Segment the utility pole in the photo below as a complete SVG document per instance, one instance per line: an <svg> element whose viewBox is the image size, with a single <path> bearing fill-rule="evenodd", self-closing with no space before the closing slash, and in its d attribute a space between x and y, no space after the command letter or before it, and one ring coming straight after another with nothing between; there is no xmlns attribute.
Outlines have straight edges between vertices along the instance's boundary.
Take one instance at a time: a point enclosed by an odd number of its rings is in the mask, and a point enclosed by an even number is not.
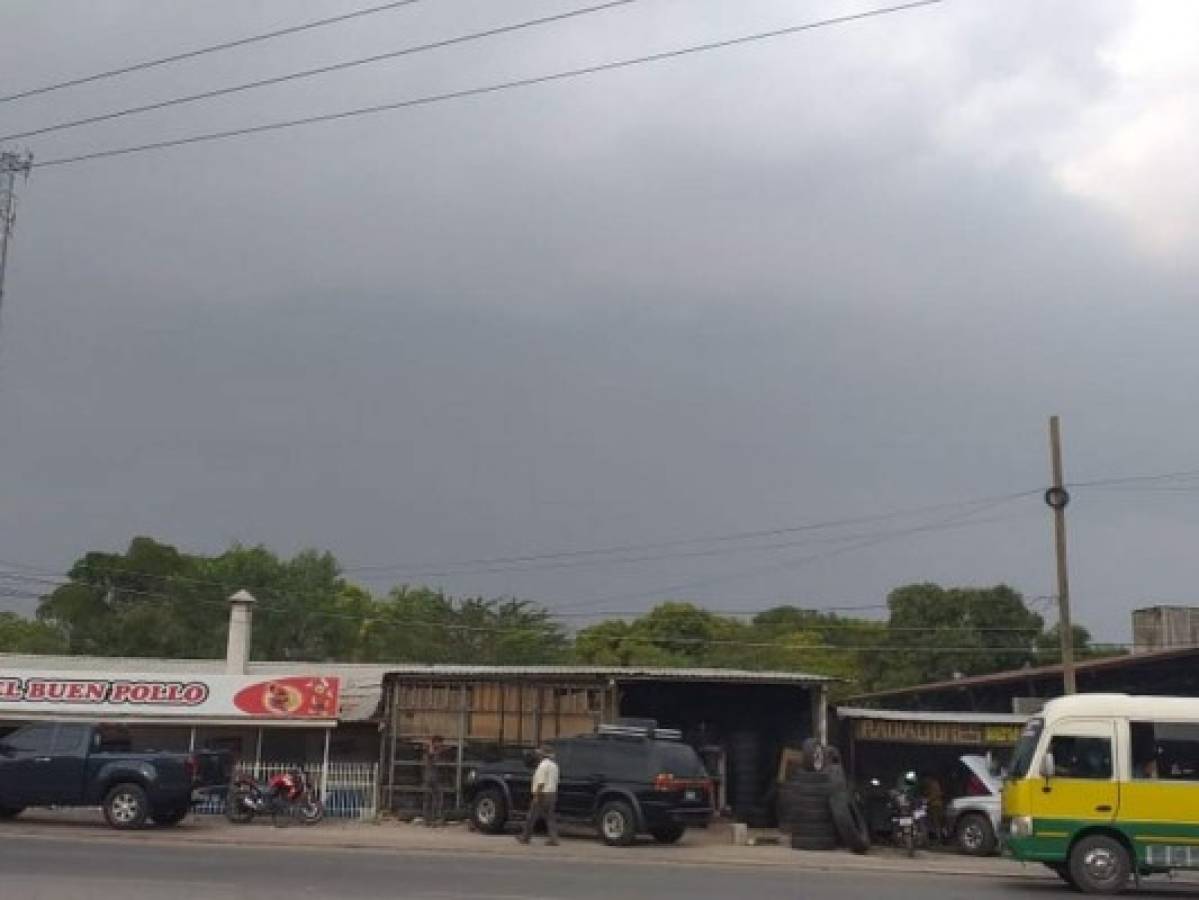
<svg viewBox="0 0 1199 900"><path fill-rule="evenodd" d="M18 175L24 175L27 179L32 167L32 154L27 151L23 153L0 151L0 304L3 300L5 274L9 242L15 223L17 201L15 191L15 183Z"/></svg>
<svg viewBox="0 0 1199 900"><path fill-rule="evenodd" d="M1076 693L1076 680L1074 660L1073 634L1070 613L1065 512L1070 496L1064 486L1059 416L1050 416L1049 426L1052 478L1052 486L1045 492L1044 499L1054 513L1055 548L1058 586L1059 622L1064 688L1065 695Z"/></svg>

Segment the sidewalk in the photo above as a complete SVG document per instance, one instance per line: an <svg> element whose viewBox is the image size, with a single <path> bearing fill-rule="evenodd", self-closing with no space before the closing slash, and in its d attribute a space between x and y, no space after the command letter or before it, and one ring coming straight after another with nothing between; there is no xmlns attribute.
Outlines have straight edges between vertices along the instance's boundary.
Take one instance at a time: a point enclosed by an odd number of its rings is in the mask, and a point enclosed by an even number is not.
<svg viewBox="0 0 1199 900"><path fill-rule="evenodd" d="M0 823L0 838L26 836L162 844L196 844L285 849L309 848L384 851L402 854L439 854L528 858L551 855L556 859L640 865L743 867L782 867L799 870L903 873L1006 878L1053 879L1044 869L999 858L979 859L951 854L920 852L913 860L889 848L879 848L862 857L845 851L819 852L795 851L785 844L745 846L733 846L728 826L690 831L679 845L665 846L646 841L627 848L607 847L587 832L564 829L564 840L558 848L548 848L539 839L530 846L519 846L511 836L489 836L470 831L464 824L433 828L387 820L376 824L328 820L312 827L275 828L267 822L237 826L217 816L191 816L174 828L149 828L133 832L117 832L105 826L97 810L32 810L13 821ZM752 832L754 840L778 838L777 832Z"/></svg>

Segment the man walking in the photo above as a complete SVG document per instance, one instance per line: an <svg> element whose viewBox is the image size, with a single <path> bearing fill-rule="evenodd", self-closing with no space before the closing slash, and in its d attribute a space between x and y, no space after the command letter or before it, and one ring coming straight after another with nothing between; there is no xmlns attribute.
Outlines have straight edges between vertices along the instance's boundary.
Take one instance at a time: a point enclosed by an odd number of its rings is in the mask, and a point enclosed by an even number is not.
<svg viewBox="0 0 1199 900"><path fill-rule="evenodd" d="M555 761L553 747L541 747L539 753L540 761L534 773L532 782L530 807L523 831L517 838L521 843L528 844L538 822L544 818L547 830L549 846L558 846L559 840L556 806L559 778L559 767Z"/></svg>
<svg viewBox="0 0 1199 900"><path fill-rule="evenodd" d="M426 826L432 827L444 824L444 792L438 763L443 751L442 737L434 734L424 749L422 772L422 785L424 789L424 817Z"/></svg>

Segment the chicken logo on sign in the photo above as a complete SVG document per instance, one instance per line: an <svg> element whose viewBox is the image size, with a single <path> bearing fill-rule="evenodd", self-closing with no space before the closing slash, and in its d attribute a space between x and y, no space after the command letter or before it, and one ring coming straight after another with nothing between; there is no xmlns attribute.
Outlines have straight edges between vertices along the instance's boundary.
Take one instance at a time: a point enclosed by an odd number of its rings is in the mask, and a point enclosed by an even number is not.
<svg viewBox="0 0 1199 900"><path fill-rule="evenodd" d="M255 683L240 690L233 698L234 705L242 712L258 716L276 716L282 718L335 718L338 712L339 682L338 678L301 676L281 678Z"/></svg>

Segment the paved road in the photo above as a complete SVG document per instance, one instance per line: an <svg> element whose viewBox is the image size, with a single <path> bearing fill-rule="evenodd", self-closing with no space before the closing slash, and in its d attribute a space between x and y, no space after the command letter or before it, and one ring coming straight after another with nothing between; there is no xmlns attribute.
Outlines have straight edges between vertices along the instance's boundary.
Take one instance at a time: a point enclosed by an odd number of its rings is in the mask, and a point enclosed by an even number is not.
<svg viewBox="0 0 1199 900"><path fill-rule="evenodd" d="M663 900L708 900L750 897L754 900L857 900L900 900L921 895L944 900L1009 900L1030 897L1046 900L1069 900L1074 895L1049 883L1014 879L953 878L942 876L845 873L659 864L614 859L610 864L555 860L549 848L534 846L526 859L474 857L443 854L390 854L375 851L229 848L206 845L192 847L117 839L53 838L9 835L0 846L0 897L27 900L273 900L308 898L439 900L610 900L615 897ZM1180 896L1177 889L1166 887L1165 895Z"/></svg>

